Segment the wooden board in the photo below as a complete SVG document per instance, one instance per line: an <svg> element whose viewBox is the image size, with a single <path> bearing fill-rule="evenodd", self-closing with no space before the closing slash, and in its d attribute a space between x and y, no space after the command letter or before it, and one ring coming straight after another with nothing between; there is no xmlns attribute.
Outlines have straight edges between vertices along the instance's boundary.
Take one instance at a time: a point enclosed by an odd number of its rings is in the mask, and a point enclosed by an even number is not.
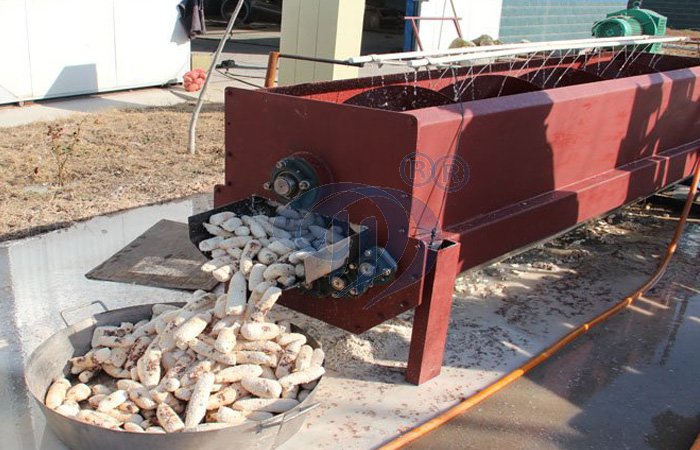
<svg viewBox="0 0 700 450"><path fill-rule="evenodd" d="M187 224L166 220L161 220L121 250L85 275L90 279L130 283L158 287L191 290L202 289L211 291L218 283L210 274L202 272L199 267L207 260L190 241Z"/></svg>

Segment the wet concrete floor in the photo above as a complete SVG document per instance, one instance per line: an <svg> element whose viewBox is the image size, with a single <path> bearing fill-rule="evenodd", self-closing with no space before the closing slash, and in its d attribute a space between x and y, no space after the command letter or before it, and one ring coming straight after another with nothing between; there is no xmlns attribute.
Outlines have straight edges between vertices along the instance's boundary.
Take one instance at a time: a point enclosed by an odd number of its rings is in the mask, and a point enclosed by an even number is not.
<svg viewBox="0 0 700 450"><path fill-rule="evenodd" d="M26 391L23 379L23 366L32 350L52 334L65 326L60 313L65 312L66 322L72 323L102 311L93 302L100 300L110 309L163 301L180 301L188 297L189 293L144 286L89 280L83 274L125 246L161 218L185 222L188 216L210 208L209 196L198 196L163 204L134 209L106 216L99 216L67 228L20 240L0 243L0 342L0 420L0 450L31 449L65 449L53 433L44 433L44 422L40 412Z"/></svg>
<svg viewBox="0 0 700 450"><path fill-rule="evenodd" d="M649 218L629 221L626 215L618 226L607 225L576 234L549 249L542 248L490 268L488 278L457 283L442 375L418 387L406 384L402 379L411 329L409 317L396 318L357 337L280 307L276 312L320 338L327 353L327 373L316 395L322 405L309 413L302 432L283 445L283 449L372 449L480 390L516 368L577 325L597 315L642 282L651 271L672 229L672 223ZM697 428L700 385L694 348L700 327L697 259L700 249L700 225L694 224L686 236L663 287L639 305L596 330L512 388L417 444L429 448L608 448L686 448ZM17 241L0 243L0 301L5 309L0 316L0 431L0 449L61 450L66 448L48 428L23 383L23 366L32 350L64 325L59 312L101 299L110 309L146 303L183 300L188 292L85 279L85 274L161 219L185 221L188 216L208 208L211 200L205 196L93 218L68 228ZM99 311L94 308L69 313L69 323ZM468 294L464 286L482 291L483 295Z"/></svg>
<svg viewBox="0 0 700 450"><path fill-rule="evenodd" d="M700 292L697 287L700 269L684 282L674 276L672 262L671 271L654 290L636 304L588 333L522 378L477 406L411 445L412 449L628 449L689 449L700 430L700 359L697 352L700 339ZM697 252L694 248L695 235L686 239L685 251Z"/></svg>

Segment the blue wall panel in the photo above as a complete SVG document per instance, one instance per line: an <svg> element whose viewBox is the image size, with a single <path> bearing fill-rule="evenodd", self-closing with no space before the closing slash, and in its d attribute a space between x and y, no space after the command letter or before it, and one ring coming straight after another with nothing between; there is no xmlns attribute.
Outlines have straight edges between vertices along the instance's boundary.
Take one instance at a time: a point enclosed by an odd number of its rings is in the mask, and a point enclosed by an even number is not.
<svg viewBox="0 0 700 450"><path fill-rule="evenodd" d="M571 39L590 37L592 25L598 20L602 19L608 13L627 8L627 0L503 0L503 6L500 30L500 39L505 42L515 42L523 40L536 41Z"/></svg>

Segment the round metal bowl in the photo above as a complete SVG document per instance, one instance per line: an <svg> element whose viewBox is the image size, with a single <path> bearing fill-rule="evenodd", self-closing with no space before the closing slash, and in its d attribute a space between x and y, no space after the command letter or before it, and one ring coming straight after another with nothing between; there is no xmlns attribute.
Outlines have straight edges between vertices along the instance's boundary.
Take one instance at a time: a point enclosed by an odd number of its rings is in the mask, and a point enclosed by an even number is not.
<svg viewBox="0 0 700 450"><path fill-rule="evenodd" d="M151 315L151 305L142 305L104 312L83 320L56 333L40 345L31 355L25 369L25 381L29 390L45 416L47 425L65 445L75 450L136 450L140 449L159 450L211 450L243 448L250 449L269 449L277 447L292 437L302 427L306 414L319 404L313 401L319 385L313 389L305 400L285 413L279 414L265 421L246 423L221 429L201 432L183 432L167 434L136 433L112 430L91 425L62 415L46 407L43 401L49 386L55 378L63 375L69 377L68 360L75 356L84 354L89 350L94 327L129 322L135 323ZM308 344L315 348L319 346L318 342L302 330L293 330L306 335Z"/></svg>

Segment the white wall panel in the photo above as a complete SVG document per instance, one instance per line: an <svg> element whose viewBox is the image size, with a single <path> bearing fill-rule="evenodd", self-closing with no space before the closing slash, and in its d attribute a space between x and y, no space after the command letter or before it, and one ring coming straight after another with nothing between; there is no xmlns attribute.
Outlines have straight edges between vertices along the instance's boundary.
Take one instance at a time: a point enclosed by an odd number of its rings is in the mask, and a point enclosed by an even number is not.
<svg viewBox="0 0 700 450"><path fill-rule="evenodd" d="M502 0L453 0L457 11L457 16L462 18L460 24L464 39L471 40L483 34L487 34L494 38L498 38L500 25L502 6ZM458 36L453 21L427 21L419 21L421 41L425 50L438 50L448 48L451 42ZM424 17L450 17L454 15L449 0L429 0L421 3L420 15Z"/></svg>
<svg viewBox="0 0 700 450"><path fill-rule="evenodd" d="M116 72L115 68L113 0L27 0L29 47L32 68L32 83L35 97L48 98L107 90L116 88Z"/></svg>
<svg viewBox="0 0 700 450"><path fill-rule="evenodd" d="M32 92L31 76L26 21L25 0L0 0L0 103L15 102L31 96Z"/></svg>
<svg viewBox="0 0 700 450"><path fill-rule="evenodd" d="M22 101L103 92L138 87L158 85L180 80L190 66L190 44L186 31L180 22L177 7L180 0L0 0L0 104Z"/></svg>
<svg viewBox="0 0 700 450"><path fill-rule="evenodd" d="M151 83L155 80L170 81L180 80L190 66L190 42L184 27L180 24L177 6L181 0L117 0L114 5L115 40L117 64L116 71L117 85L122 86L133 86Z"/></svg>

